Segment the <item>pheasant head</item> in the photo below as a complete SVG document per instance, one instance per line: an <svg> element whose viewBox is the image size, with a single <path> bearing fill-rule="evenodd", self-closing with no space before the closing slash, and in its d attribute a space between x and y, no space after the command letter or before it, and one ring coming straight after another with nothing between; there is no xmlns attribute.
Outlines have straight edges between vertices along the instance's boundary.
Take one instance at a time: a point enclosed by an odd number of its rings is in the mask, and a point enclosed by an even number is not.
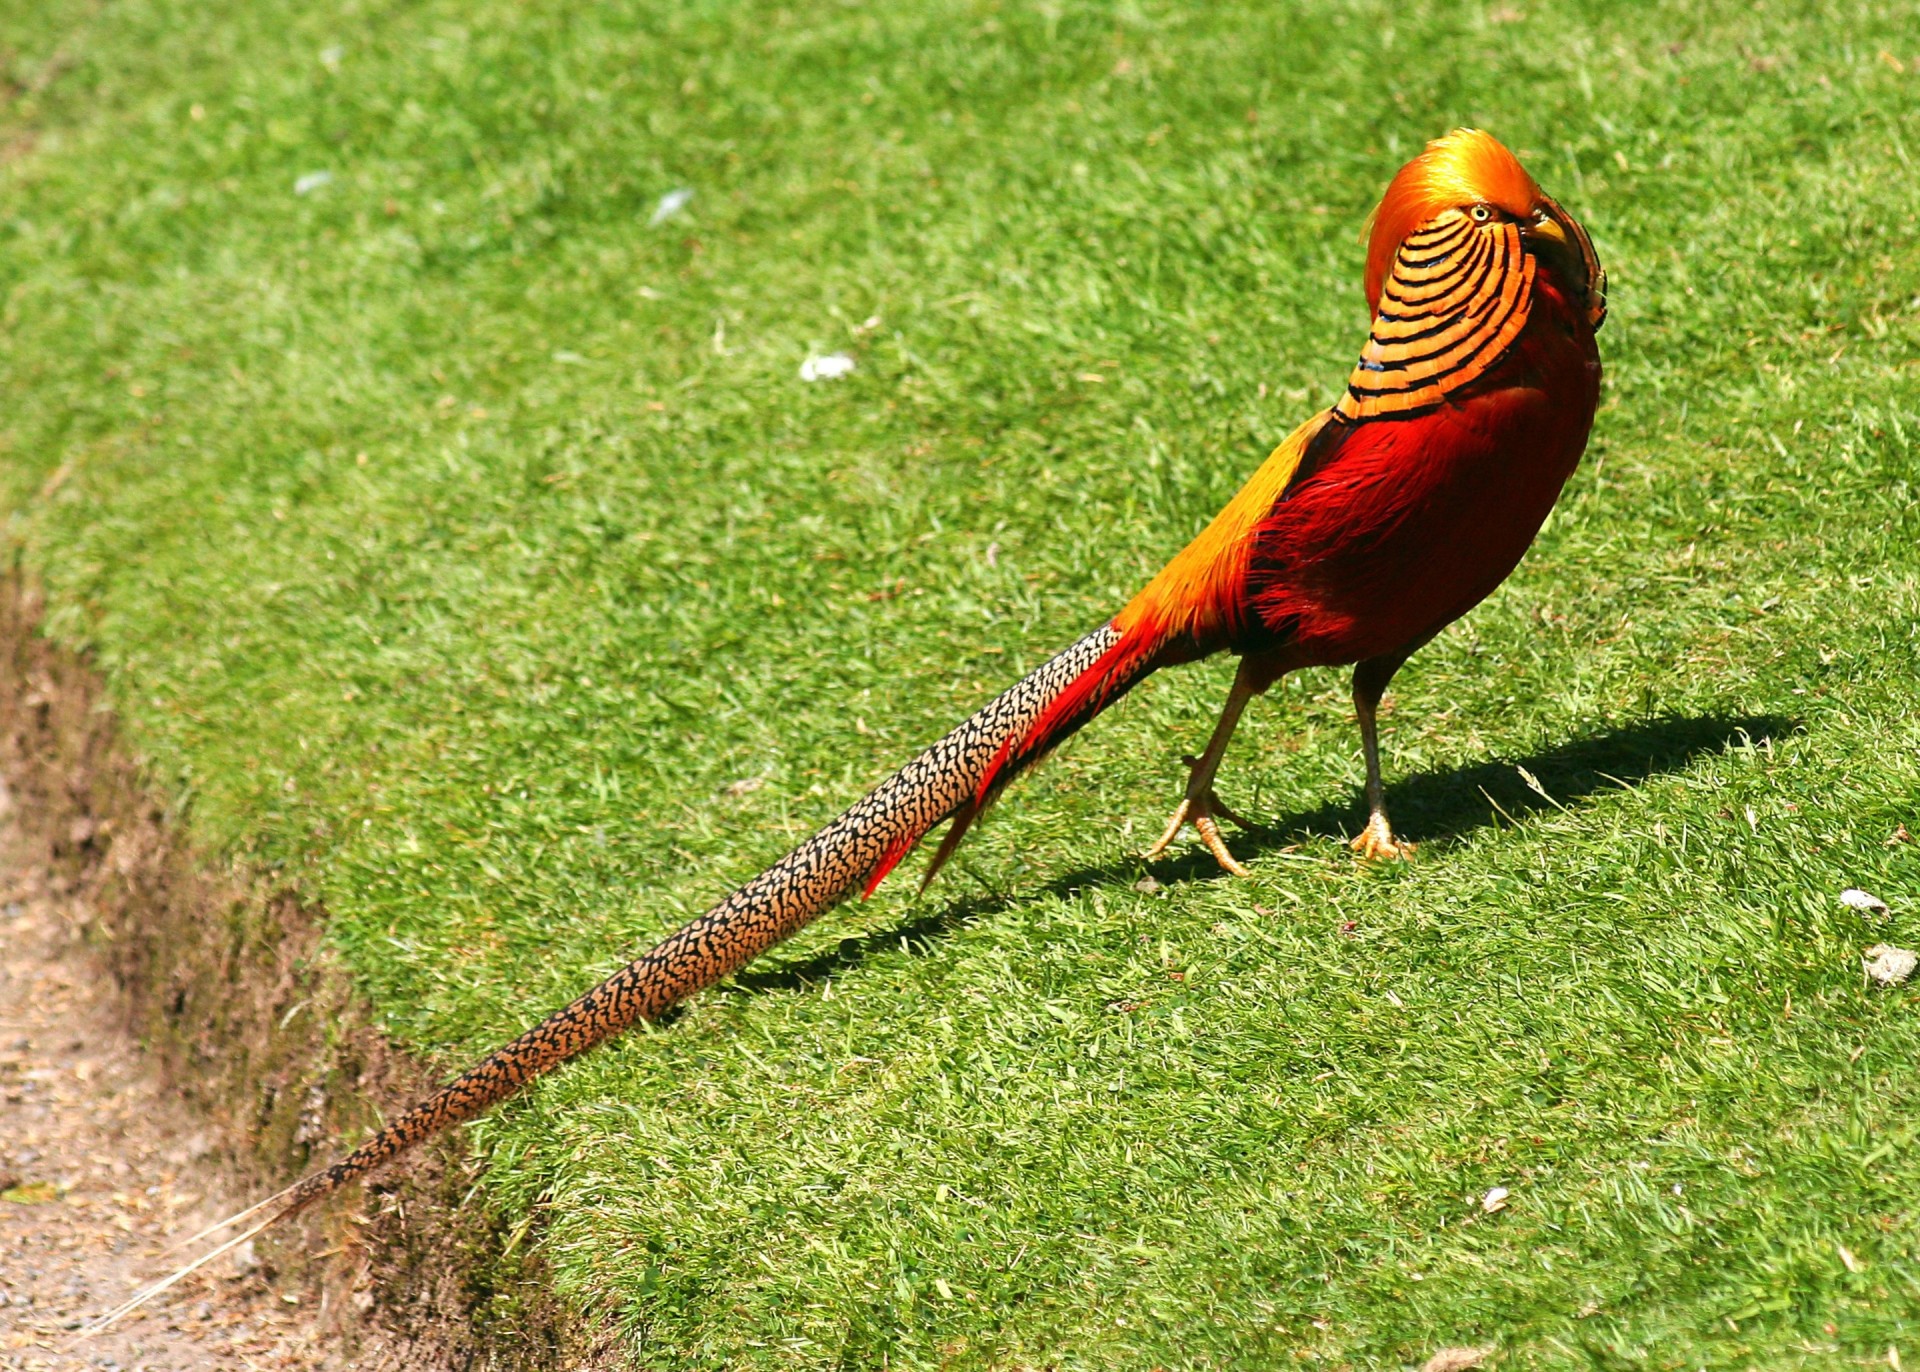
<svg viewBox="0 0 1920 1372"><path fill-rule="evenodd" d="M1396 174L1371 218L1365 284L1370 308L1376 312L1397 254L1406 240L1444 217L1463 217L1472 227L1516 226L1523 246L1568 297L1584 307L1590 327L1598 330L1606 314L1606 277L1584 228L1534 181L1511 151L1490 135L1478 130L1458 129L1432 142Z"/></svg>

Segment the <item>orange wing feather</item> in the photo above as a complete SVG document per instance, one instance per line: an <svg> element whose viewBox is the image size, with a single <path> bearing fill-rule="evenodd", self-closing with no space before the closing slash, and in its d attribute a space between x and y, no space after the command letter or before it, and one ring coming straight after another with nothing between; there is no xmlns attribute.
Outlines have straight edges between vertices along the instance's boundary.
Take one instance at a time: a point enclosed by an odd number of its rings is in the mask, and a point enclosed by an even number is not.
<svg viewBox="0 0 1920 1372"><path fill-rule="evenodd" d="M1155 651L1184 636L1211 648L1236 630L1247 609L1244 584L1254 544L1254 531L1287 489L1310 443L1331 417L1324 411L1299 426L1280 443L1235 496L1202 531L1143 588L1112 622L1123 639L1116 651L1139 657Z"/></svg>

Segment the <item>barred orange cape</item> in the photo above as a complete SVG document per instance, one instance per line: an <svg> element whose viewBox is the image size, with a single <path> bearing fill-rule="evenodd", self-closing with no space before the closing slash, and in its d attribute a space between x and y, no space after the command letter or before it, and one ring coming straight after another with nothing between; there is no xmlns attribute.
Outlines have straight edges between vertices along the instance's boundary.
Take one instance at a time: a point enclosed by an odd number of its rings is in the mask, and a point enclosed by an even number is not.
<svg viewBox="0 0 1920 1372"><path fill-rule="evenodd" d="M1399 247L1381 293L1370 336L1335 412L1348 421L1409 412L1440 403L1448 394L1470 385L1500 359L1528 321L1536 259L1525 251L1519 226L1484 206L1444 211L1408 235Z"/></svg>

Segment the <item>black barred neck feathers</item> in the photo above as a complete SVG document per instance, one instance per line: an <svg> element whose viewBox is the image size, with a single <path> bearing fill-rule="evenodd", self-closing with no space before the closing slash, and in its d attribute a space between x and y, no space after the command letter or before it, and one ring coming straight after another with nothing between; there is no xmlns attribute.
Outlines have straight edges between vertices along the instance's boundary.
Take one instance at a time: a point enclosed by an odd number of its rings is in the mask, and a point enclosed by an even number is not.
<svg viewBox="0 0 1920 1372"><path fill-rule="evenodd" d="M1432 407L1471 384L1493 366L1525 326L1533 293L1535 261L1523 244L1519 226L1511 220L1477 207L1444 211L1409 233L1398 249L1381 293L1371 333L1335 412L1346 421L1409 415Z"/></svg>

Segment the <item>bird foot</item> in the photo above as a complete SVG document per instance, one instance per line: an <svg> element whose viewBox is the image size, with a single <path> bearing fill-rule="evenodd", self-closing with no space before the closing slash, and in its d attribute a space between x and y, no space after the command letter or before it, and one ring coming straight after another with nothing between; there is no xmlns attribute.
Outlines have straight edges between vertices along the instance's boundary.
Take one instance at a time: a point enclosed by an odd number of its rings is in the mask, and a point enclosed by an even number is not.
<svg viewBox="0 0 1920 1372"><path fill-rule="evenodd" d="M1392 859L1397 860L1409 860L1416 852L1416 844L1396 838L1384 813L1374 812L1362 833L1351 841L1350 848L1366 860Z"/></svg>
<svg viewBox="0 0 1920 1372"><path fill-rule="evenodd" d="M1225 871L1237 877L1251 876L1250 871L1233 856L1226 846L1215 818L1216 813L1244 829L1256 829L1228 807L1210 790L1197 797L1190 795L1182 800L1160 836L1144 855L1149 861L1160 857L1177 837L1183 826L1190 823L1208 850Z"/></svg>

